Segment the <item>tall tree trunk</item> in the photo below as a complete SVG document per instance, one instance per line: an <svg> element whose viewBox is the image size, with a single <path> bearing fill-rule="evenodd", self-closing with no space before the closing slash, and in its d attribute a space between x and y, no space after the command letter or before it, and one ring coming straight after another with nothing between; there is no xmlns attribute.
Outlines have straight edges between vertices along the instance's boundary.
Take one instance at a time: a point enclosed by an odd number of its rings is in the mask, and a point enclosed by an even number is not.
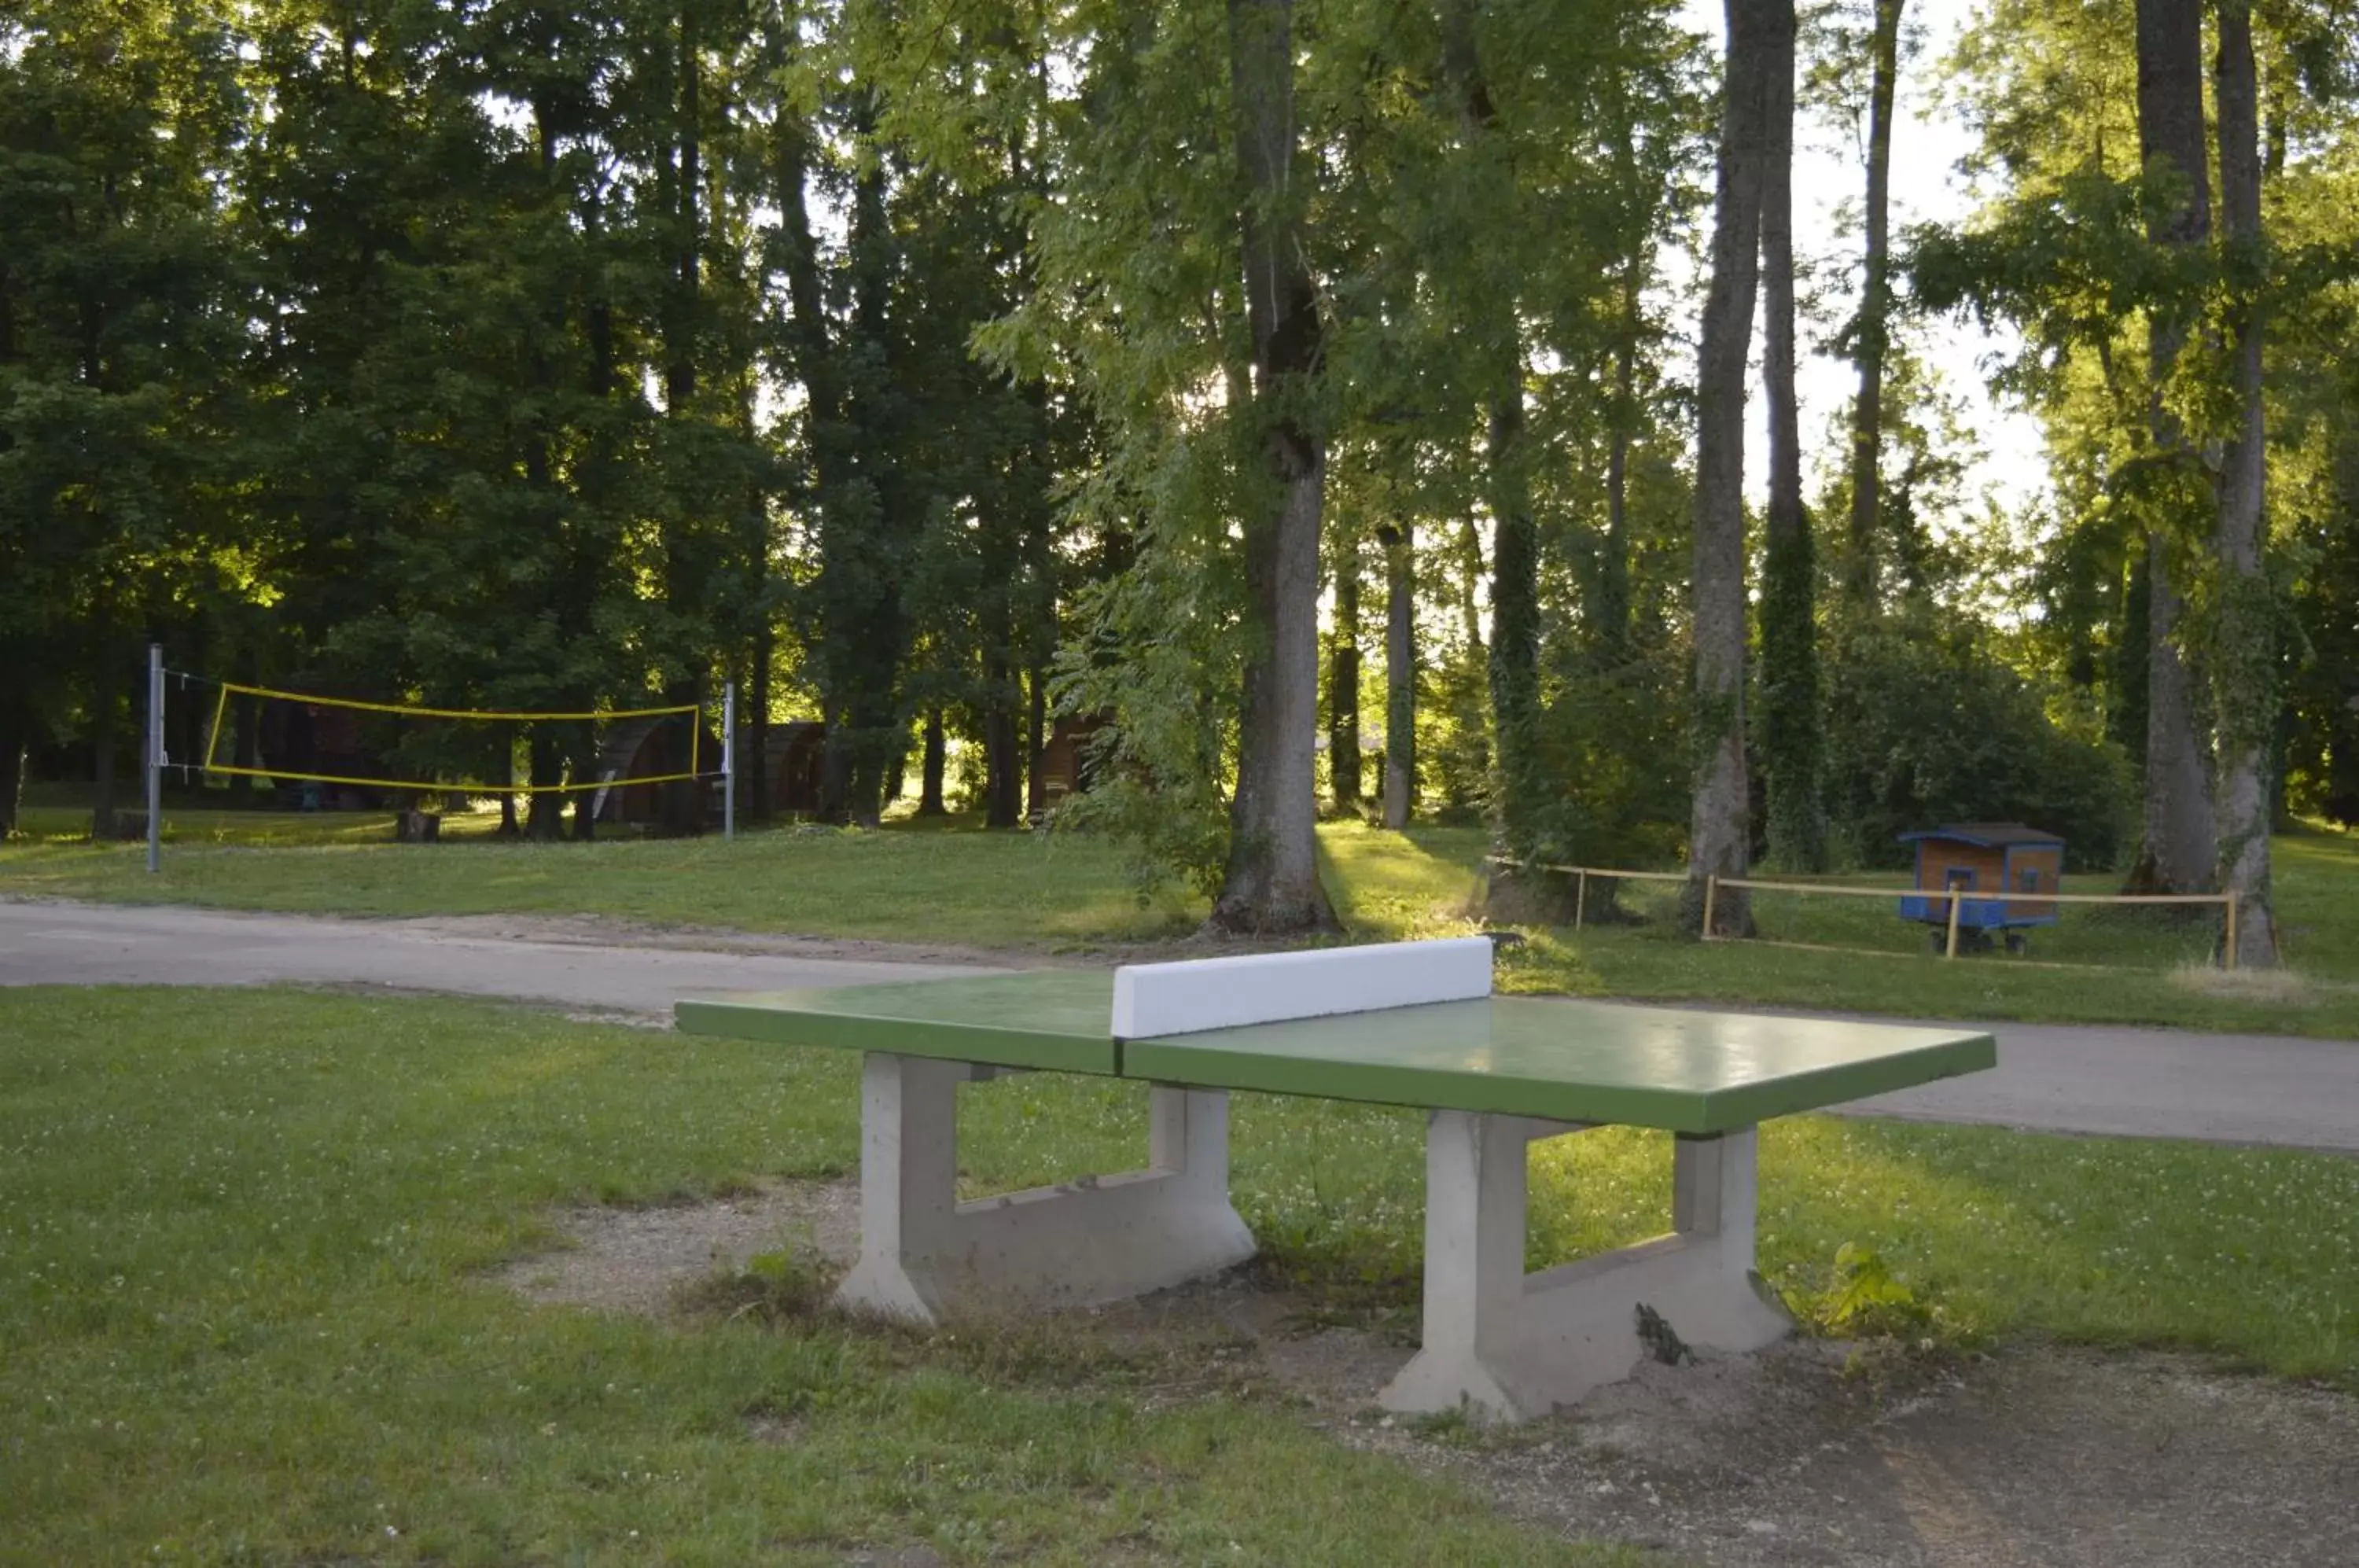
<svg viewBox="0 0 2359 1568"><path fill-rule="evenodd" d="M1519 859L1537 850L1543 791L1536 756L1538 721L1538 547L1524 455L1526 419L1519 348L1511 385L1494 398L1487 421L1485 491L1494 523L1490 593L1491 625L1487 672L1495 738L1495 777L1492 829L1495 849Z"/></svg>
<svg viewBox="0 0 2359 1568"><path fill-rule="evenodd" d="M1407 828L1416 804L1416 746L1415 733L1417 660L1415 625L1415 544L1413 521L1405 517L1397 528L1388 527L1379 534L1386 550L1387 586L1386 648L1386 698L1382 808L1384 827L1396 832Z"/></svg>
<svg viewBox="0 0 2359 1568"><path fill-rule="evenodd" d="M1707 878L1743 876L1750 857L1745 705L1746 626L1744 485L1744 409L1746 364L1758 281L1757 260L1776 60L1784 58L1795 23L1791 0L1725 0L1726 38L1723 117L1718 148L1711 279L1702 314L1697 368L1697 469L1690 596L1694 668L1694 773L1687 882L1682 886L1681 920L1688 930L1701 932ZM1714 905L1714 934L1743 934L1750 930L1749 909L1742 895L1723 894Z"/></svg>
<svg viewBox="0 0 2359 1568"><path fill-rule="evenodd" d="M740 697L739 769L745 787L739 801L740 810L754 822L767 822L775 816L776 789L769 778L770 694L774 678L776 626L772 613L765 610L756 634L748 688Z"/></svg>
<svg viewBox="0 0 2359 1568"><path fill-rule="evenodd" d="M1478 587L1487 570L1478 521L1471 512L1459 519L1458 540L1461 569L1448 577L1457 589L1457 606L1462 638L1471 656L1487 666L1488 656L1479 605Z"/></svg>
<svg viewBox="0 0 2359 1568"><path fill-rule="evenodd" d="M691 4L678 10L676 135L678 161L672 228L677 247L664 332L666 416L676 424L691 419L698 389L698 323L701 309L701 71ZM702 831L708 789L702 779L688 779L663 785L658 810L661 829L670 835L690 834ZM697 620L692 605L702 585L691 583L679 541L671 532L685 526L684 517L669 518L665 593L670 607L684 625ZM666 681L666 703L702 704L705 681L690 668ZM671 770L687 772L701 713L690 713Z"/></svg>
<svg viewBox="0 0 2359 1568"><path fill-rule="evenodd" d="M91 837L103 843L114 837L117 789L116 750L120 686L114 670L114 638L100 638L102 652L92 684L92 800Z"/></svg>
<svg viewBox="0 0 2359 1568"><path fill-rule="evenodd" d="M2211 888L2214 849L2214 818L2201 747L2193 715L2194 680L2180 652L2177 635L2187 604L2172 580L2168 543L2162 534L2148 535L2147 555L2149 639L2146 692L2147 709L2143 838L2136 862L2125 886L2135 892L2191 892Z"/></svg>
<svg viewBox="0 0 2359 1568"><path fill-rule="evenodd" d="M667 410L673 418L684 417L698 390L696 324L701 284L701 64L694 27L693 0L687 0L677 12L677 172L673 229L676 249L673 264L675 274L664 343Z"/></svg>
<svg viewBox="0 0 2359 1568"><path fill-rule="evenodd" d="M1018 686L1010 650L1011 629L1005 594L995 594L991 602L996 619L986 619L983 715L987 827L1014 828L1022 824L1024 809L1024 770L1018 754L1019 740L1016 707Z"/></svg>
<svg viewBox="0 0 2359 1568"><path fill-rule="evenodd" d="M2226 444L2219 477L2215 547L2220 574L2217 643L2209 660L2219 733L2217 873L2222 888L2236 895L2240 902L2239 958L2245 964L2269 967L2277 964L2269 837L2273 814L2267 761L2278 730L2273 601L2264 572L2267 437L2263 395L2264 313L2257 299L2243 302L2234 318L2234 374L2240 406L2237 434ZM2249 0L2219 0L2215 92L2223 223L2233 257L2259 264L2264 247L2257 93Z"/></svg>
<svg viewBox="0 0 2359 1568"><path fill-rule="evenodd" d="M1495 922L1549 925L1570 920L1575 895L1572 878L1524 864L1570 851L1550 833L1540 755L1538 542L1530 500L1526 452L1522 349L1511 319L1506 329L1515 356L1508 385L1493 399L1487 431L1488 499L1495 524L1490 594L1492 627L1486 669L1495 747L1489 826L1494 862L1485 886L1484 914Z"/></svg>
<svg viewBox="0 0 2359 1568"><path fill-rule="evenodd" d="M947 750L942 710L933 705L926 713L924 727L920 800L916 814L924 818L948 815L944 794Z"/></svg>
<svg viewBox="0 0 2359 1568"><path fill-rule="evenodd" d="M1243 547L1248 628L1253 640L1242 679L1239 757L1227 867L1209 923L1227 931L1332 931L1338 926L1318 875L1315 785L1321 531L1325 454L1322 438L1304 406L1313 395L1320 369L1321 330L1302 212L1311 174L1299 165L1291 0L1228 0L1235 150L1246 201L1241 218L1241 248L1256 376L1254 402L1245 413L1257 424L1266 472L1245 503Z"/></svg>
<svg viewBox="0 0 2359 1568"><path fill-rule="evenodd" d="M910 504L884 392L899 355L894 341L892 281L898 242L889 212L886 172L880 159L865 159L853 185L847 249L850 308L838 463L841 483L829 481L822 513L819 578L821 681L842 724L830 725L824 804L832 817L873 824L881 813L887 771L907 745L907 722L898 681L909 633L903 593L909 537L923 506ZM855 137L873 132L879 105L873 92L866 91L854 102L850 126Z"/></svg>
<svg viewBox="0 0 2359 1568"><path fill-rule="evenodd" d="M1591 593L1584 617L1593 669L1607 671L1619 670L1629 658L1630 604L1628 499L1629 459L1638 417L1636 392L1636 368L1643 326L1641 274L1644 263L1636 249L1625 261L1622 270L1619 333L1614 351L1614 387L1606 479L1607 520L1604 537L1591 579Z"/></svg>
<svg viewBox="0 0 2359 1568"><path fill-rule="evenodd" d="M1891 299L1889 243L1889 166L1898 67L1898 43L1906 0L1875 0L1871 48L1872 71L1864 223L1864 238L1862 295L1854 330L1853 356L1858 382L1851 430L1851 503L1843 591L1854 616L1872 611L1878 600L1877 526L1881 506L1880 474L1883 387L1888 346Z"/></svg>
<svg viewBox="0 0 2359 1568"><path fill-rule="evenodd" d="M592 783L594 787L574 790L571 795L572 805L570 835L574 842L588 843L595 840L597 813L600 806L600 791L595 786L595 772L599 759L594 725L584 725L574 750L580 769L576 781Z"/></svg>
<svg viewBox="0 0 2359 1568"><path fill-rule="evenodd" d="M571 566L576 577L572 602L586 611L598 596L619 528L614 522L623 468L612 433L619 383L613 304L602 284L591 286L582 311L583 344L582 389L591 402L592 422L576 461L575 491L580 503L574 513L576 530ZM571 838L576 842L593 842L602 800L594 787L572 795ZM574 755L580 778L594 784L602 759L596 724L584 724L577 734ZM593 193L582 205L583 255L595 256L603 245L603 204Z"/></svg>
<svg viewBox="0 0 2359 1568"><path fill-rule="evenodd" d="M563 782L564 746L556 728L548 724L534 724L527 740L529 782L537 789L527 798L526 833L531 840L554 843L562 836L563 796L545 788Z"/></svg>
<svg viewBox="0 0 2359 1568"><path fill-rule="evenodd" d="M16 831L21 815L22 789L29 727L23 702L15 691L0 691L0 842L4 842Z"/></svg>
<svg viewBox="0 0 2359 1568"><path fill-rule="evenodd" d="M2113 696L2107 711L2107 733L2136 764L2143 778L2149 725L2147 696L2152 643L2150 629L2151 589L2147 551L2142 539L2125 571L2121 592L2121 612L2112 659Z"/></svg>
<svg viewBox="0 0 2359 1568"><path fill-rule="evenodd" d="M1815 560L1810 521L1803 502L1799 445L1792 217L1795 34L1788 24L1778 38L1778 51L1767 60L1769 106L1760 225L1769 470L1761 619L1761 755L1767 775L1767 835L1769 856L1780 868L1814 872L1824 867L1824 828L1818 798L1821 760L1818 666L1815 641Z"/></svg>
<svg viewBox="0 0 2359 1568"><path fill-rule="evenodd" d="M849 821L851 747L844 735L851 723L842 704L831 702L823 707L823 734L816 814L821 821L838 823Z"/></svg>
<svg viewBox="0 0 2359 1568"><path fill-rule="evenodd" d="M184 680L176 682L168 675L166 711L168 733L167 756L173 765L164 777L167 788L175 783L201 785L201 775L193 770L202 762L211 706L200 700L200 692ZM185 657L187 669L202 670L211 660L210 646L201 623L195 629L194 642L182 655L168 648L165 653L168 664Z"/></svg>
<svg viewBox="0 0 2359 1568"><path fill-rule="evenodd" d="M1025 750L1027 787L1026 799L1027 815L1036 819L1045 812L1048 805L1043 766L1050 734L1050 721L1048 708L1046 671L1037 665L1028 671L1028 721Z"/></svg>
<svg viewBox="0 0 2359 1568"><path fill-rule="evenodd" d="M1361 584L1359 551L1356 540L1339 552L1335 578L1335 623L1330 659L1329 688L1329 761L1332 798L1338 812L1356 809L1363 796L1360 737L1359 686L1361 678L1360 622Z"/></svg>
<svg viewBox="0 0 2359 1568"><path fill-rule="evenodd" d="M251 802L260 783L252 771L260 766L259 734L259 700L249 692L240 691L234 695L230 705L231 721L234 727L231 758L233 768L243 770L231 775L232 799L241 803ZM242 647L236 661L237 679L241 683L253 684L259 679L251 642ZM206 762L218 760L208 757Z"/></svg>
<svg viewBox="0 0 2359 1568"><path fill-rule="evenodd" d="M2157 521L2148 539L2149 633L2146 788L2143 842L2129 886L2141 890L2191 891L2211 887L2216 848L2206 771L2192 713L2192 683L2176 637L2185 601L2170 570L2173 536L2190 541L2212 530L2190 516ZM2208 148L2203 109L2202 0L2136 0L2137 95L2142 160L2149 174L2165 174L2175 187L2167 199L2149 200L2145 219L2149 240L2164 245L2190 246L2205 244L2210 229ZM2149 311L2149 427L2155 456L2169 470L2152 487L2159 505L2176 513L2200 493L2191 476L2198 459L2163 397L2164 384L2189 334L2190 323L2175 305L2158 305Z"/></svg>
<svg viewBox="0 0 2359 1568"><path fill-rule="evenodd" d="M1538 762L1539 616L1538 596L1538 551L1526 452L1525 354L1516 294L1497 278L1479 289L1478 318L1472 325L1490 363L1483 493L1495 527L1489 600L1493 617L1486 670L1495 744L1490 828L1494 853L1508 863L1524 861L1556 846L1543 844L1544 790ZM1444 68L1455 92L1470 160L1465 179L1494 203L1512 201L1512 174L1491 143L1497 118L1479 47L1475 0L1451 0L1442 21ZM1507 864L1497 866L1489 883L1492 910L1502 919L1548 919L1545 877Z"/></svg>
<svg viewBox="0 0 2359 1568"><path fill-rule="evenodd" d="M1022 826L1027 812L1045 812L1048 803L1040 769L1045 747L1053 735L1045 667L1059 643L1055 483L1057 469L1049 387L1044 380L1018 381L1016 397L1024 417L1023 437L1012 446L998 499L1006 514L992 543L1001 554L995 572L999 675L987 677L998 712L985 715L986 752L996 743L1004 762L1004 796L994 795L990 810L994 825ZM1032 128L1046 139L1044 118L1012 133L1008 147L1008 185L1047 208L1051 172L1045 159L1028 155ZM1016 202L998 240L1005 271L1019 295L1038 288L1028 218L1021 215L1026 204ZM1032 744L1027 757L1020 752L1016 702L1025 693L1014 672L1027 664L1032 671L1029 691ZM1034 112L1044 114L1049 93L1046 59L1025 51ZM1141 11L1126 26L1142 49L1153 27L1152 16ZM1071 789L1081 789L1081 757L1076 754Z"/></svg>
<svg viewBox="0 0 2359 1568"><path fill-rule="evenodd" d="M849 672L839 669L848 632L839 626L849 593L837 590L832 577L849 569L836 561L855 521L849 516L845 398L841 360L831 342L824 278L810 214L808 189L813 134L800 117L781 113L775 131L776 184L788 303L788 338L794 372L804 391L812 468L811 487L820 520L820 576L814 586L814 663L820 684L824 733L815 814L822 821L843 822L850 814L851 746L845 691Z"/></svg>
<svg viewBox="0 0 2359 1568"><path fill-rule="evenodd" d="M1606 472L1606 524L1583 585L1582 623L1587 664L1593 674L1619 672L1629 659L1630 587L1629 473L1632 451L1643 425L1637 393L1639 363L1647 332L1644 290L1657 241L1655 227L1661 208L1649 200L1643 204L1643 220L1623 237L1626 245L1618 266ZM1633 85L1614 78L1604 108L1613 126L1613 179L1625 191L1645 191L1636 130L1640 114Z"/></svg>

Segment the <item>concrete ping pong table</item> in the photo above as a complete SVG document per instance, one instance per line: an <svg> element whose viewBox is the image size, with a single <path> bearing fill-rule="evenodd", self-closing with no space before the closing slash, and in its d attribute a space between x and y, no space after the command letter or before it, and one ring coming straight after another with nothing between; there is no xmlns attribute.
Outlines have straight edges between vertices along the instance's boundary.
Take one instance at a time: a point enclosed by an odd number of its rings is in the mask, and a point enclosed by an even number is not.
<svg viewBox="0 0 2359 1568"><path fill-rule="evenodd" d="M862 1253L837 1298L845 1306L930 1323L961 1310L1082 1306L1136 1296L1229 1269L1256 1249L1228 1195L1227 1092L1242 1090L1418 1107L1429 1112L1422 1349L1382 1394L1386 1408L1513 1421L1537 1417L1632 1372L1643 1354L1637 1308L1651 1307L1687 1345L1731 1353L1758 1349L1788 1332L1788 1318L1755 1271L1756 1128L1761 1121L1994 1066L1995 1043L1982 1034L1491 995L1492 943L1477 938L1127 967L1114 972L1040 972L679 1001L675 1017L683 1032L863 1051ZM1148 1168L962 1203L956 1196L956 1086L1026 1070L1136 1079L1151 1085ZM1525 1269L1527 1144L1604 1124L1661 1128L1675 1134L1672 1234L1531 1275Z"/></svg>

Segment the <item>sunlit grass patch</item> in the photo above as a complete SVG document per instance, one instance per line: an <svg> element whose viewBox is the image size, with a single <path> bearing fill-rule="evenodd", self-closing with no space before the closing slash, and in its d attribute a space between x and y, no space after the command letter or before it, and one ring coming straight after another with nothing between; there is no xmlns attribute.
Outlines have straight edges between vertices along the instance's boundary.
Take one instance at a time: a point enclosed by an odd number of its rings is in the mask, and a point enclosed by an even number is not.
<svg viewBox="0 0 2359 1568"><path fill-rule="evenodd" d="M2315 1001L2320 985L2310 977L2290 968L2225 970L2213 964L2182 963L2168 974L2170 985L2193 995L2284 1007L2304 1006Z"/></svg>
<svg viewBox="0 0 2359 1568"><path fill-rule="evenodd" d="M1370 937L1401 940L1462 934L1479 915L1482 879L1478 869L1485 841L1478 829L1419 828L1406 833L1380 831L1355 822L1337 822L1321 827L1322 873L1346 927Z"/></svg>

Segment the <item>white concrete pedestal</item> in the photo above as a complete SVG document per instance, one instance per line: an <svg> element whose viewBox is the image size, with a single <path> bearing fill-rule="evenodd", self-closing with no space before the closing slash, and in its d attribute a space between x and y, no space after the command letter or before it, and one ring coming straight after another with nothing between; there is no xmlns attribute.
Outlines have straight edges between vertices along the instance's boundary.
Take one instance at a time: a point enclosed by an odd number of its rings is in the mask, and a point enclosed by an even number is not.
<svg viewBox="0 0 2359 1568"><path fill-rule="evenodd" d="M1647 1351L1636 1330L1638 1305L1652 1307L1686 1345L1734 1353L1757 1349L1785 1335L1791 1322L1755 1272L1756 1133L1750 1128L1710 1138L1677 1138L1673 1235L1528 1276L1524 1269L1527 1195L1527 1150L1530 1141L1583 1128L1520 1117L1435 1110L1429 1121L1422 1350L1382 1393L1382 1403L1396 1411L1434 1413L1463 1409L1480 1420L1512 1421L1539 1417L1631 1372Z"/></svg>
<svg viewBox="0 0 2359 1568"><path fill-rule="evenodd" d="M1252 1257L1256 1246L1228 1195L1227 1105L1224 1092L1151 1088L1149 1168L962 1203L956 1197L956 1095L958 1083L989 1078L995 1068L873 1051L864 1058L863 1082L862 1257L838 1290L839 1304L928 1323L950 1313L1082 1305L1132 1297L1227 1269Z"/></svg>

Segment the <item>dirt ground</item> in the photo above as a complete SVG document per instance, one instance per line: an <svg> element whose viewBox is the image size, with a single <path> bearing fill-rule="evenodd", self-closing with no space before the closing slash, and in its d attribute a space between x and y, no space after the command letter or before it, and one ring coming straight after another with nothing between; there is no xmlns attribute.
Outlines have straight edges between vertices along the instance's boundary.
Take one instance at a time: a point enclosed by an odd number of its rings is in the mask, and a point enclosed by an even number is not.
<svg viewBox="0 0 2359 1568"><path fill-rule="evenodd" d="M1411 1353L1397 1334L1342 1325L1247 1273L1071 1318L1114 1350L1220 1367L1204 1388L1260 1387L1343 1442L1458 1476L1508 1513L1582 1539L1625 1541L1713 1568L2189 1568L2228 1564L2359 1565L2359 1398L2219 1370L2192 1356L2020 1345L1967 1358L1861 1357L1850 1346L1799 1338L1760 1355L1668 1367L1654 1363L1553 1420L1500 1432L1399 1421L1376 1410L1375 1395ZM650 1314L676 1311L682 1290L781 1246L845 1263L857 1248L856 1189L848 1183L785 1183L701 1206L572 1211L560 1218L574 1247L512 1265L506 1282L539 1302Z"/></svg>

